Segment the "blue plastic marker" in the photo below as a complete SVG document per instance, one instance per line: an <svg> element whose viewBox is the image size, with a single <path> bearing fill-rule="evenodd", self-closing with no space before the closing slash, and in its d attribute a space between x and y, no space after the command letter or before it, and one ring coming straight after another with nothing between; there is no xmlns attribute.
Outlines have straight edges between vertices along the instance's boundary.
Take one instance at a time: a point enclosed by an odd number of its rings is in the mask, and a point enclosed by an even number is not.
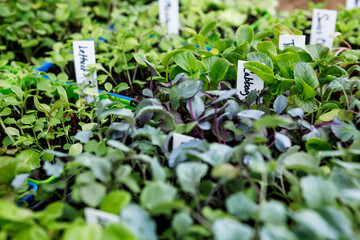
<svg viewBox="0 0 360 240"><path fill-rule="evenodd" d="M25 202L30 203L34 198L34 194L30 194L28 195L27 195L20 199L16 204L17 206L21 206L23 202ZM38 186L34 183L30 182L28 182L29 187L28 190L33 190L31 191L36 192L38 190Z"/></svg>
<svg viewBox="0 0 360 240"><path fill-rule="evenodd" d="M48 62L44 62L41 67L35 68L34 69L34 70L42 72L48 72L50 68L54 66L56 64Z"/></svg>

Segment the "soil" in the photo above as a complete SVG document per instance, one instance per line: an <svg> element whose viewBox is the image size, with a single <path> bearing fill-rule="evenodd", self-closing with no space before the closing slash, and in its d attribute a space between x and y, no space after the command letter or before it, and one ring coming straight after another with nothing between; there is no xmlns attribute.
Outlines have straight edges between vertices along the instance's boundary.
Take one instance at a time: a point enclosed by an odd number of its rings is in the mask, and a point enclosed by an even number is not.
<svg viewBox="0 0 360 240"><path fill-rule="evenodd" d="M308 0L301 0L293 1L283 0L279 0L279 4L277 8L278 11L287 11L291 12L296 9L308 9ZM346 1L344 0L328 0L324 1L318 0L314 0L311 2L318 3L325 2L327 3L327 7L328 9L339 10L339 4L345 5Z"/></svg>

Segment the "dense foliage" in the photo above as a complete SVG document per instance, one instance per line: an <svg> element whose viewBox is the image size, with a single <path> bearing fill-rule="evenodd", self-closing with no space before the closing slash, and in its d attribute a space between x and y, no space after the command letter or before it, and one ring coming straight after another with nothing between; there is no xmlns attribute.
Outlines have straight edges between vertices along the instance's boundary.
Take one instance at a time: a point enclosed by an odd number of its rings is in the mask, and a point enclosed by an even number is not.
<svg viewBox="0 0 360 240"><path fill-rule="evenodd" d="M180 1L181 34L168 36L158 19L158 3L151 1L50 1L22 2L6 0L0 3L0 239L188 239L236 240L241 239L360 239L360 130L359 28L360 9L349 10L341 9L338 14L336 41L333 49L318 45L306 45L305 49L290 46L281 51L277 46L280 34L309 34L311 11L297 10L287 16L275 15L275 2L250 4L245 1L198 1L195 7L191 1ZM72 40L95 40L97 64L87 66L90 72L97 71L101 94L85 90L84 95L96 95L101 100L87 104L74 80ZM264 90L250 92L246 99L241 100L236 89L238 60L248 61L243 65L264 80ZM84 214L91 207L118 217L121 221L92 223ZM109 92L125 94L133 98L130 104L110 96ZM36 70L45 60L55 64L46 73ZM176 146L178 134L192 136L192 140Z"/></svg>

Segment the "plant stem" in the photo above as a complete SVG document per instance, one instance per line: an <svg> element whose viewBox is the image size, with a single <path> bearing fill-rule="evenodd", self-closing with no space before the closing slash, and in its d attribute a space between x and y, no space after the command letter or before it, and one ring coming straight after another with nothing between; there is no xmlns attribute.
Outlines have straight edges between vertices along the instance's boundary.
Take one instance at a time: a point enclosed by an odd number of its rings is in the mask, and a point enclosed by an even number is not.
<svg viewBox="0 0 360 240"><path fill-rule="evenodd" d="M261 175L261 186L260 191L261 189L260 194L260 203L262 203L266 201L267 185L268 185L267 172L263 172Z"/></svg>
<svg viewBox="0 0 360 240"><path fill-rule="evenodd" d="M216 133L217 138L219 143L221 144L221 140L219 131L218 127L217 112L217 108L215 107L214 121L214 125Z"/></svg>
<svg viewBox="0 0 360 240"><path fill-rule="evenodd" d="M133 90L133 87L130 75L128 68L126 71L129 84L131 89ZM128 66L128 63L127 62L125 53L123 51L123 55L122 53L124 59L125 65Z"/></svg>
<svg viewBox="0 0 360 240"><path fill-rule="evenodd" d="M216 186L212 189L207 198L205 202L205 205L209 205L210 202L212 197L222 185L221 181L220 183L219 181Z"/></svg>
<svg viewBox="0 0 360 240"><path fill-rule="evenodd" d="M198 191L196 191L196 193L194 195L195 202L196 204L196 208L198 213L201 214L201 206L198 196L197 197Z"/></svg>
<svg viewBox="0 0 360 240"><path fill-rule="evenodd" d="M212 227L211 223L207 220L200 214L194 211L191 212L192 217L205 227L207 229L210 231L211 231Z"/></svg>

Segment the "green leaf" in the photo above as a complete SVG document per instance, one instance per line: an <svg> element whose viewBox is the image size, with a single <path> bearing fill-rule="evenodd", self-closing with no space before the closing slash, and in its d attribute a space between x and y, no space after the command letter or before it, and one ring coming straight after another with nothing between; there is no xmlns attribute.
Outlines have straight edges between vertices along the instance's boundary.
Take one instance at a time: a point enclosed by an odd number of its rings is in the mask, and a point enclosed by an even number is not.
<svg viewBox="0 0 360 240"><path fill-rule="evenodd" d="M195 195L197 191L197 188L200 183L201 178L205 176L209 167L205 164L196 162L185 162L187 163L182 163L178 165L176 169L176 173L182 189L186 192L187 192L191 193Z"/></svg>
<svg viewBox="0 0 360 240"><path fill-rule="evenodd" d="M180 98L181 100L185 100L193 97L200 89L201 85L201 81L190 80L186 80L178 85L177 87L180 91Z"/></svg>
<svg viewBox="0 0 360 240"><path fill-rule="evenodd" d="M11 16L12 14L8 7L6 6L8 5L0 4L0 16L5 18Z"/></svg>
<svg viewBox="0 0 360 240"><path fill-rule="evenodd" d="M173 52L167 53L161 61L161 62L163 66L167 66L169 62L169 61L172 57L178 53L180 53L184 51L190 51L187 49L179 49L175 50Z"/></svg>
<svg viewBox="0 0 360 240"><path fill-rule="evenodd" d="M253 235L253 229L248 226L239 222L230 219L224 218L215 221L213 225L212 230L214 234L215 240L248 240L252 239Z"/></svg>
<svg viewBox="0 0 360 240"><path fill-rule="evenodd" d="M258 52L263 53L270 57L270 58L277 55L277 51L276 47L272 42L268 41L264 41L259 43L258 43L256 47L258 51Z"/></svg>
<svg viewBox="0 0 360 240"><path fill-rule="evenodd" d="M211 66L209 75L211 80L211 84L213 87L215 89L219 81L223 79L225 76L227 72L230 65L230 63L225 59L221 58L221 59L216 60L212 66Z"/></svg>
<svg viewBox="0 0 360 240"><path fill-rule="evenodd" d="M310 54L313 60L313 61L317 61L325 58L329 55L330 51L331 50L327 47L323 46L319 44L315 45L306 45L305 47L306 51Z"/></svg>
<svg viewBox="0 0 360 240"><path fill-rule="evenodd" d="M86 154L82 154L77 156L75 162L79 164L81 164L91 169L91 170L95 177L103 182L107 182L110 174L111 169L111 165L108 159L99 157L92 155ZM95 146L95 148L98 146L104 145L104 143L93 140L89 141L92 142L92 141L97 145L93 145ZM85 151L87 151L86 146L85 147ZM97 151L96 148L95 151Z"/></svg>
<svg viewBox="0 0 360 240"><path fill-rule="evenodd" d="M257 129L264 128L273 128L279 126L286 126L290 125L293 121L289 118L281 116L277 116L275 115L271 116L267 115L268 116L265 116L256 121L255 121L254 125Z"/></svg>
<svg viewBox="0 0 360 240"><path fill-rule="evenodd" d="M122 220L125 224L137 238L139 240L156 240L158 239L156 233L156 224L151 218L147 212L136 205L130 205L125 208L122 211L120 215Z"/></svg>
<svg viewBox="0 0 360 240"><path fill-rule="evenodd" d="M302 62L298 62L294 64L294 72L295 84L298 90L299 89L304 95L305 93L305 99L309 99L313 98L316 94L315 88L318 87L319 83L316 74L314 70L309 64Z"/></svg>
<svg viewBox="0 0 360 240"><path fill-rule="evenodd" d="M73 156L77 156L78 154L82 153L83 149L83 145L81 143L77 143L72 145L71 146L69 150L69 155Z"/></svg>
<svg viewBox="0 0 360 240"><path fill-rule="evenodd" d="M317 169L319 165L319 161L314 158L310 155L306 153L302 152L297 152L286 156L283 161L284 164L287 169L298 170L308 171L312 170Z"/></svg>
<svg viewBox="0 0 360 240"><path fill-rule="evenodd" d="M183 236L193 223L193 221L191 217L187 214L182 212L175 215L172 221L172 227L178 236Z"/></svg>
<svg viewBox="0 0 360 240"><path fill-rule="evenodd" d="M237 177L240 171L240 169L228 163L222 163L224 164L220 164L213 168L211 172L212 177L217 178L224 178L229 180L233 179ZM233 123L232 121L231 123Z"/></svg>
<svg viewBox="0 0 360 240"><path fill-rule="evenodd" d="M100 210L111 213L116 215L120 213L123 208L124 208L131 203L131 195L129 192L122 190L114 190L106 195L102 201L100 206Z"/></svg>
<svg viewBox="0 0 360 240"><path fill-rule="evenodd" d="M255 62L245 62L244 65L244 67L252 72L257 75L264 81L265 85L270 85L274 83L275 79L272 69L265 65L261 63Z"/></svg>
<svg viewBox="0 0 360 240"><path fill-rule="evenodd" d="M213 22L210 22L202 27L199 32L200 35L205 36L212 30L216 27L217 23L216 21L211 21Z"/></svg>
<svg viewBox="0 0 360 240"><path fill-rule="evenodd" d="M59 86L58 85L57 90L59 94L61 99L63 99L66 103L70 102L68 100L68 95L66 91L62 86Z"/></svg>
<svg viewBox="0 0 360 240"><path fill-rule="evenodd" d="M349 76L349 75L345 69L335 65L336 66L331 66L327 68L323 71L321 73L319 76L319 81L322 85L327 83L331 81L336 78L345 78ZM358 66L357 64L356 66Z"/></svg>
<svg viewBox="0 0 360 240"><path fill-rule="evenodd" d="M96 182L92 182L87 185L80 187L80 194L82 201L91 207L96 207L100 204L106 193L106 188L105 186L101 184Z"/></svg>
<svg viewBox="0 0 360 240"><path fill-rule="evenodd" d="M283 134L276 132L275 133L275 145L278 150L282 152L283 152L287 151L285 150L291 147L292 145L291 141L289 137Z"/></svg>
<svg viewBox="0 0 360 240"><path fill-rule="evenodd" d="M141 193L140 199L141 205L145 208L149 209L150 211L156 208L158 208L165 204L171 203L175 198L177 191L178 190L171 185L160 181L156 181L158 182L154 182L148 183Z"/></svg>
<svg viewBox="0 0 360 240"><path fill-rule="evenodd" d="M317 92L305 82L301 79L300 78L298 82L295 81L295 86L297 82L302 89L300 90L303 92L303 96L305 100L309 99L313 99L317 94Z"/></svg>
<svg viewBox="0 0 360 240"><path fill-rule="evenodd" d="M40 42L36 39L32 39L28 40L22 43L21 46L24 48L29 48L37 46L39 43Z"/></svg>
<svg viewBox="0 0 360 240"><path fill-rule="evenodd" d="M318 153L316 152L323 151L332 150L332 146L328 142L321 139L316 138L312 138L306 142L306 149L310 154L315 155Z"/></svg>
<svg viewBox="0 0 360 240"><path fill-rule="evenodd" d="M258 206L244 194L240 192L232 195L228 198L226 200L226 207L229 213L244 221L254 218L255 215L258 210Z"/></svg>
<svg viewBox="0 0 360 240"><path fill-rule="evenodd" d="M48 233L41 227L37 225L33 225L33 226L26 228L21 229L15 233L13 237L10 239L16 240L20 240L24 239L31 240L51 240L51 239Z"/></svg>
<svg viewBox="0 0 360 240"><path fill-rule="evenodd" d="M353 236L353 228L352 223L348 217L343 211L334 207L328 206L328 207L321 209L319 212L324 219L329 223L337 230L341 233L348 237L350 240Z"/></svg>
<svg viewBox="0 0 360 240"><path fill-rule="evenodd" d="M295 101L297 105L301 108L306 112L310 112L314 110L314 108L316 105L315 99L309 99L307 100L303 99L296 95Z"/></svg>
<svg viewBox="0 0 360 240"><path fill-rule="evenodd" d="M158 113L163 115L164 119L160 125L159 126L165 131L170 131L174 129L175 129L176 125L175 119L173 115L169 112L164 110L161 106L148 106L141 108L141 109L137 114L136 118L140 118L143 114L154 113Z"/></svg>
<svg viewBox="0 0 360 240"><path fill-rule="evenodd" d="M232 51L235 53L241 56L241 60L245 60L246 55L249 53L250 53L250 44L247 42L245 42L239 45L238 43L238 46ZM226 58L226 55L225 56Z"/></svg>
<svg viewBox="0 0 360 240"><path fill-rule="evenodd" d="M239 27L236 32L236 37L237 45L239 45L245 42L251 43L254 38L254 32L252 28L248 25L243 25Z"/></svg>
<svg viewBox="0 0 360 240"><path fill-rule="evenodd" d="M286 106L287 108L288 101L286 97L282 95L280 95L275 99L274 104L274 110L278 116L280 114L285 110Z"/></svg>
<svg viewBox="0 0 360 240"><path fill-rule="evenodd" d="M245 110L238 113L237 116L241 118L248 118L257 120L261 118L265 113L265 112L258 110L251 109L249 110Z"/></svg>
<svg viewBox="0 0 360 240"><path fill-rule="evenodd" d="M337 231L322 218L321 215L316 212L309 209L305 210L302 210L294 214L294 218L298 223L300 226L311 232L320 239L337 239L338 235Z"/></svg>
<svg viewBox="0 0 360 240"><path fill-rule="evenodd" d="M194 35L198 42L198 43L200 46L203 45L203 44L206 40L205 36L203 36L197 33L196 30L193 29L188 27L185 27L185 31L190 34Z"/></svg>
<svg viewBox="0 0 360 240"><path fill-rule="evenodd" d="M47 206L46 209L40 212L36 212L36 216L40 223L45 226L52 224L58 219L63 216L65 205L64 203L60 202L56 202Z"/></svg>
<svg viewBox="0 0 360 240"><path fill-rule="evenodd" d="M50 111L50 109L47 105L43 104L41 104L38 100L37 96L34 96L34 103L37 110L41 112L45 113L46 117L48 117L48 111Z"/></svg>
<svg viewBox="0 0 360 240"><path fill-rule="evenodd" d="M298 240L298 239L294 233L289 229L285 227L280 225L269 224L262 227L261 226L260 233L260 239L273 240Z"/></svg>
<svg viewBox="0 0 360 240"><path fill-rule="evenodd" d="M11 90L15 93L18 98L22 100L23 98L24 93L23 92L21 88L15 85L14 84L11 88Z"/></svg>
<svg viewBox="0 0 360 240"><path fill-rule="evenodd" d="M275 56L275 60L274 61L277 67L280 69L282 77L287 78L293 78L293 64L297 62L300 62L300 58L298 53L291 52L288 52Z"/></svg>
<svg viewBox="0 0 360 240"><path fill-rule="evenodd" d="M198 71L197 66L196 59L193 54L189 51L183 51L174 55L174 59L175 63L181 67L183 69L188 72L192 75L193 74Z"/></svg>
<svg viewBox="0 0 360 240"><path fill-rule="evenodd" d="M10 222L21 223L25 223L26 225L31 224L36 224L33 220L33 212L29 209L20 208L10 201L8 200L0 200L0 217L1 221ZM1 180L3 177L3 172L2 166L4 166L5 165L1 163L4 161L4 157L0 157L0 173L1 171L0 177L0 183L4 183Z"/></svg>
<svg viewBox="0 0 360 240"><path fill-rule="evenodd" d="M0 80L0 87L4 89L8 89L12 87L13 85L7 81L5 80Z"/></svg>
<svg viewBox="0 0 360 240"><path fill-rule="evenodd" d="M103 233L103 240L137 240L137 239L133 233L122 223L115 223L105 226Z"/></svg>
<svg viewBox="0 0 360 240"><path fill-rule="evenodd" d="M308 206L312 208L320 208L324 206L325 205L332 204L335 200L337 193L336 188L333 183L320 177L316 176L307 176L302 178L300 182L302 190L302 194Z"/></svg>
<svg viewBox="0 0 360 240"><path fill-rule="evenodd" d="M61 239L64 240L84 239L91 240L102 240L102 229L100 225L88 224L72 224L65 230L63 235Z"/></svg>
<svg viewBox="0 0 360 240"><path fill-rule="evenodd" d="M37 152L33 150L28 149L21 151L18 155L17 153L16 157L21 163L18 168L18 171L25 172L29 172L38 168L41 167L40 162L40 153Z"/></svg>
<svg viewBox="0 0 360 240"><path fill-rule="evenodd" d="M130 37L126 38L123 44L123 51L126 52L130 51L135 49L139 44L138 40L134 37Z"/></svg>
<svg viewBox="0 0 360 240"><path fill-rule="evenodd" d="M277 37L279 37L279 35L293 35L294 33L286 26L282 24L278 23L276 24L275 25L273 29L274 35Z"/></svg>
<svg viewBox="0 0 360 240"><path fill-rule="evenodd" d="M261 63L265 65L271 69L273 70L273 63L270 57L267 55L263 53L259 52L253 52L248 54L247 53L247 57L248 61Z"/></svg>
<svg viewBox="0 0 360 240"><path fill-rule="evenodd" d="M260 215L259 213L260 218L263 222L276 225L281 224L285 222L287 217L287 212L286 208L283 203L279 201L271 200L272 201L265 202L261 205L260 210Z"/></svg>
<svg viewBox="0 0 360 240"><path fill-rule="evenodd" d="M11 127L6 127L5 129L5 133L10 136L20 136L20 133L18 129Z"/></svg>
<svg viewBox="0 0 360 240"><path fill-rule="evenodd" d="M11 181L17 173L17 171L16 170L19 163L19 160L15 158L9 157L3 156L5 157L0 157L0 184L3 184L11 182Z"/></svg>
<svg viewBox="0 0 360 240"><path fill-rule="evenodd" d="M147 125L142 128L137 129L132 135L132 138L137 139L135 138L142 137L146 137L150 140L152 144L161 148L162 148L165 143L167 136L160 130L162 129L152 127L152 126Z"/></svg>
<svg viewBox="0 0 360 240"><path fill-rule="evenodd" d="M113 108L104 111L100 114L98 115L98 119L100 120L105 118L109 116L110 115L115 115L118 117L124 118L129 124L131 128L134 128L135 124L135 119L134 114L131 110L124 108Z"/></svg>

